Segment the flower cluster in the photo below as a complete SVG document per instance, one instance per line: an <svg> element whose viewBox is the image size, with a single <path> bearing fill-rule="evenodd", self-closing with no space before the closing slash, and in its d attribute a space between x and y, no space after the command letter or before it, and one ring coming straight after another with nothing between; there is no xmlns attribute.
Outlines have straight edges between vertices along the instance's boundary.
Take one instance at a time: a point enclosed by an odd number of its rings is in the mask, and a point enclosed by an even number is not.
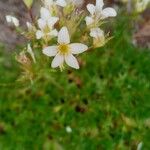
<svg viewBox="0 0 150 150"><path fill-rule="evenodd" d="M100 47L104 45L107 40L103 30L99 27L103 22L103 20L109 17L114 17L118 14L116 12L113 8L107 7L109 8L103 8L104 6L103 0L96 0L96 4L87 4L87 13L81 9L80 5L84 2L83 1L75 0L42 0L43 5L40 9L40 16L36 21L32 16L32 22L28 22L26 23L28 31L23 34L29 39L29 43L27 45L27 51L30 55L34 63L36 63L36 57L32 49L36 47L40 48L43 54L49 57L54 57L51 64L52 69L58 67L62 70L64 67L64 63L73 68L79 69L79 64L77 60L74 55L76 55L88 50L90 46L90 48ZM13 24L18 28L19 26L19 20L12 16L6 16L7 22Z"/></svg>
<svg viewBox="0 0 150 150"><path fill-rule="evenodd" d="M149 3L150 5L150 1L148 0L135 0L135 8L138 13L143 12L147 7Z"/></svg>

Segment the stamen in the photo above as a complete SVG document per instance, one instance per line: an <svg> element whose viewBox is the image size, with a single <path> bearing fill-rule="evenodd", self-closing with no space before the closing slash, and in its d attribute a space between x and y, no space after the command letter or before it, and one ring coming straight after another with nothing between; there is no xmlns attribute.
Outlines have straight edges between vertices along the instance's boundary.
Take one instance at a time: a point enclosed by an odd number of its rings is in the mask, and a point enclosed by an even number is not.
<svg viewBox="0 0 150 150"><path fill-rule="evenodd" d="M59 51L62 55L64 55L68 53L69 53L70 49L68 45L64 44L60 44L62 45L58 45L60 46L58 47Z"/></svg>

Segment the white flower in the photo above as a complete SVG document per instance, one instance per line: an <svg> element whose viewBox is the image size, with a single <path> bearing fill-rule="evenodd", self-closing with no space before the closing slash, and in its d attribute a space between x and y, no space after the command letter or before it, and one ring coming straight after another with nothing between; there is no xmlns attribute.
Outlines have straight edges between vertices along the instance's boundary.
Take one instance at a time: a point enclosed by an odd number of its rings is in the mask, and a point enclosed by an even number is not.
<svg viewBox="0 0 150 150"><path fill-rule="evenodd" d="M69 133L73 132L72 131L71 127L69 126L66 127L66 132Z"/></svg>
<svg viewBox="0 0 150 150"><path fill-rule="evenodd" d="M104 31L99 28L92 28L90 32L90 36L94 38L98 38L104 36Z"/></svg>
<svg viewBox="0 0 150 150"><path fill-rule="evenodd" d="M96 0L96 5L90 4L87 5L87 9L90 13L91 16L88 16L84 19L86 20L86 24L89 25L100 20L100 19L104 19L108 17L115 17L117 14L115 10L116 9L114 9L110 7L105 8L103 9L104 4L103 1L104 0Z"/></svg>
<svg viewBox="0 0 150 150"><path fill-rule="evenodd" d="M92 28L90 31L90 36L97 39L103 37L104 37L104 31L99 28Z"/></svg>
<svg viewBox="0 0 150 150"><path fill-rule="evenodd" d="M10 15L7 15L6 17L6 21L9 23L11 23L17 27L19 26L19 20L17 18Z"/></svg>
<svg viewBox="0 0 150 150"><path fill-rule="evenodd" d="M31 55L31 59L32 58L34 63L36 63L36 60L32 49L30 44L28 44L27 47L27 52Z"/></svg>
<svg viewBox="0 0 150 150"><path fill-rule="evenodd" d="M100 47L104 45L106 41L105 42L105 38L104 31L99 28L92 28L90 31L90 36L93 37L93 45L96 47Z"/></svg>
<svg viewBox="0 0 150 150"><path fill-rule="evenodd" d="M38 25L40 29L40 31L39 29L36 33L36 38L39 39L44 38L46 35L46 37L49 36L53 36L51 37L57 36L58 33L56 29L53 29L55 24L59 19L58 17L52 17L48 9L47 9L43 7L42 6L40 13L41 13L41 17L38 21Z"/></svg>
<svg viewBox="0 0 150 150"><path fill-rule="evenodd" d="M56 46L50 46L43 49L43 53L48 56L51 57L51 56L55 56L53 60L51 66L53 67L51 68L62 67L64 62L65 61L67 65L76 69L79 69L79 65L76 58L72 55L74 54L78 54L83 52L87 50L89 48L85 45L80 43L75 43L69 44L70 42L70 37L68 31L69 30L65 27L62 27L58 34L58 45Z"/></svg>

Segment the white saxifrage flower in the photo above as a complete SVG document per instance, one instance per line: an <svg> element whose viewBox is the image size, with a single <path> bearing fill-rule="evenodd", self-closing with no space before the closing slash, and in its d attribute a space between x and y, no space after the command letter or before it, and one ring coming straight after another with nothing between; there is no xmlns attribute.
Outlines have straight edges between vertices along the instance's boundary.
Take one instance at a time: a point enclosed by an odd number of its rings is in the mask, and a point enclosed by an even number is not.
<svg viewBox="0 0 150 150"><path fill-rule="evenodd" d="M90 32L90 36L93 37L94 41L94 45L98 47L100 47L104 45L105 43L105 38L104 31L99 28L91 28Z"/></svg>
<svg viewBox="0 0 150 150"><path fill-rule="evenodd" d="M87 26L88 25L94 24L93 23L106 18L109 17L115 17L117 14L115 10L116 9L114 9L110 7L105 8L103 9L104 4L103 1L104 0L96 0L96 5L90 4L87 5L87 9L90 13L90 16L88 16L85 18Z"/></svg>
<svg viewBox="0 0 150 150"><path fill-rule="evenodd" d="M73 132L72 131L72 128L69 126L66 127L66 132L69 133Z"/></svg>
<svg viewBox="0 0 150 150"><path fill-rule="evenodd" d="M52 68L61 67L63 66L64 62L71 67L77 69L79 69L79 65L77 59L72 55L74 54L78 54L83 52L87 50L89 48L85 45L80 43L71 43L70 45L70 38L68 30L66 27L62 27L58 34L58 45L56 46L50 46L43 49L43 53L48 56L50 57L55 56L51 64Z"/></svg>
<svg viewBox="0 0 150 150"><path fill-rule="evenodd" d="M6 16L6 21L9 23L11 23L17 27L19 26L19 21L16 17L9 15Z"/></svg>
<svg viewBox="0 0 150 150"><path fill-rule="evenodd" d="M38 21L38 25L40 29L41 30L37 30L36 34L36 38L39 39L46 37L53 37L57 36L58 33L56 29L54 29L54 26L59 19L58 17L52 17L48 9L47 9L43 7L42 6L40 13L41 13L41 17Z"/></svg>
<svg viewBox="0 0 150 150"><path fill-rule="evenodd" d="M90 36L97 39L100 38L104 37L104 31L99 28L92 28L90 31Z"/></svg>

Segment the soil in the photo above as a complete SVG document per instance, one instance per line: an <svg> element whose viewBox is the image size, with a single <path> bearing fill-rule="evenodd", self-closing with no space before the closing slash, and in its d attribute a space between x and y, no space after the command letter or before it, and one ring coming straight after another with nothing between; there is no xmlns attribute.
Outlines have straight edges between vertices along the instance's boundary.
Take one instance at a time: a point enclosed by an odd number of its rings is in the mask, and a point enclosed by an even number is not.
<svg viewBox="0 0 150 150"><path fill-rule="evenodd" d="M9 49L14 49L17 44L20 43L24 42L26 40L23 37L16 33L16 31L14 27L7 24L5 17L7 15L12 15L16 17L20 20L21 27L25 27L26 21L31 21L31 19L27 9L22 0L0 0L0 43L4 44L5 47ZM34 9L38 7L37 6L35 3L34 6L32 10L33 14L35 14L37 9ZM35 0L37 1L39 0Z"/></svg>
<svg viewBox="0 0 150 150"><path fill-rule="evenodd" d="M19 0L0 0L0 42L4 44L9 47L13 47L19 42L23 42L23 38L19 38L21 37L17 35L14 28L9 26L8 25L5 18L6 15L11 15L15 16L19 19L21 19L21 24L23 24L25 20L27 20L29 17L27 13L26 14L26 9L23 3Z"/></svg>

